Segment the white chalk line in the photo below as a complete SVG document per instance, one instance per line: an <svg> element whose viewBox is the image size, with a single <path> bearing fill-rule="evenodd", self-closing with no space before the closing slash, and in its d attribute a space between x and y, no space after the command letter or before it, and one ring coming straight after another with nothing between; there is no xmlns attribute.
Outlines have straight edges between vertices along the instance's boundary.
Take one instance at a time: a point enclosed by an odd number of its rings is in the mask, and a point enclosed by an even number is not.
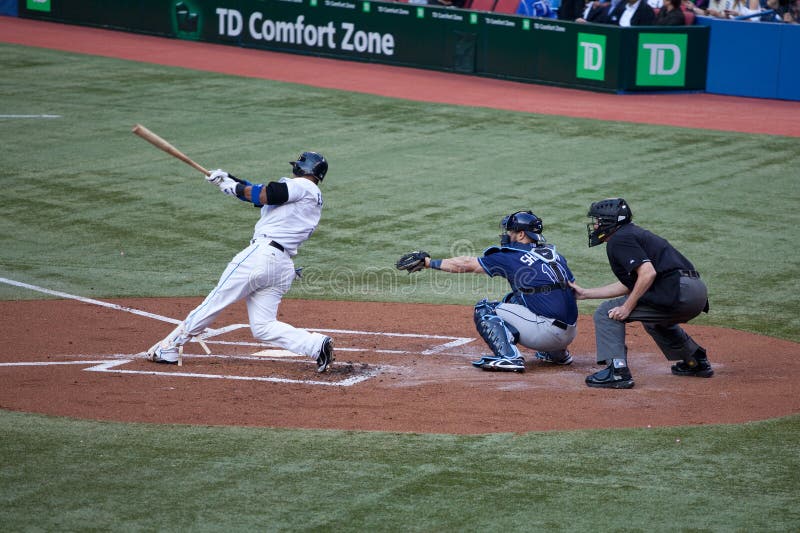
<svg viewBox="0 0 800 533"><path fill-rule="evenodd" d="M349 330L337 329L315 328L305 328L309 330L322 333L339 333L351 335L378 335L392 337L405 337L431 339L447 339L468 341L475 340L472 338L466 338L450 336L412 333L377 332L371 331ZM248 328L249 324L232 324L223 328L215 329L209 329L199 336L203 340L239 329Z"/></svg>
<svg viewBox="0 0 800 533"><path fill-rule="evenodd" d="M339 381L326 381L283 378L268 376L245 376L225 374L214 374L183 372L171 372L121 369L117 367L133 362L132 355L128 354L116 354L111 356L114 360L88 360L43 362L39 361L0 363L0 367L50 366L69 365L93 365L82 370L91 372L178 377L184 377L204 379L218 379L311 385L341 387L350 387L374 377L389 367L382 366L374 367L357 376L353 376ZM197 354L199 355L184 355L184 358L202 358L213 357L231 359L249 359L264 360L264 357L231 356L210 356Z"/></svg>
<svg viewBox="0 0 800 533"><path fill-rule="evenodd" d="M61 115L41 114L34 114L30 115L20 114L3 114L5 115L0 115L0 119L50 119L61 118Z"/></svg>
<svg viewBox="0 0 800 533"><path fill-rule="evenodd" d="M127 370L115 368L132 361L122 360L106 362L84 369L86 371L138 375L166 376L171 377L185 377L205 379L222 379L229 380L297 384L321 386L350 387L373 377L381 372L381 367L377 367L358 376L353 376L340 381L333 382L313 380L304 380L266 376L248 376L179 372Z"/></svg>
<svg viewBox="0 0 800 533"><path fill-rule="evenodd" d="M102 301L70 294L20 282L0 277L0 282L19 287L59 297L79 301L84 303L91 304L150 318L174 324L180 324L181 321L167 317L128 307L121 306L117 304Z"/></svg>
<svg viewBox="0 0 800 533"><path fill-rule="evenodd" d="M336 346L335 352L366 352L387 354L400 355L430 355L436 353L440 353L449 348L470 342L474 339L463 339L422 351L384 349L349 347L342 347ZM262 348L277 348L272 345L257 342L239 341L225 341L217 340L215 341L206 341L207 344L212 345L248 346ZM299 357L306 357L299 354L294 354ZM140 355L144 355L143 351Z"/></svg>
<svg viewBox="0 0 800 533"><path fill-rule="evenodd" d="M0 363L0 367L12 367L35 366L47 366L70 365L102 364L106 363L109 361L91 360L80 360L76 361L41 361L19 362L6 362Z"/></svg>

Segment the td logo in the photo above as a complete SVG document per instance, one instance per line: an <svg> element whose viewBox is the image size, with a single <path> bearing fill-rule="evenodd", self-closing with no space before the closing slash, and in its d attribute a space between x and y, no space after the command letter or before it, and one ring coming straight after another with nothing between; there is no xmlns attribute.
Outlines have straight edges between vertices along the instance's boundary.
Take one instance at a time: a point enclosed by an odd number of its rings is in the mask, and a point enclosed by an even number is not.
<svg viewBox="0 0 800 533"><path fill-rule="evenodd" d="M27 9L32 10L48 12L52 11L51 10L51 0L27 0L26 5Z"/></svg>
<svg viewBox="0 0 800 533"><path fill-rule="evenodd" d="M636 84L640 86L668 86L681 87L685 85L685 68L687 53L687 34L662 34L640 33L637 52Z"/></svg>
<svg viewBox="0 0 800 533"><path fill-rule="evenodd" d="M576 77L581 78L604 81L605 77L606 37L605 35L582 33L578 32L578 40L576 68Z"/></svg>

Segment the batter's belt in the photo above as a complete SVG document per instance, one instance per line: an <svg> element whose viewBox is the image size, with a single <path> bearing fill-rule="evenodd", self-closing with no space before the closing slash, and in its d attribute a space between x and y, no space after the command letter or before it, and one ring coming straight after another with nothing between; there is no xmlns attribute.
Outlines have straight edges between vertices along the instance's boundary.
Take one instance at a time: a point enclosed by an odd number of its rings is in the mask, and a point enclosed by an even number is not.
<svg viewBox="0 0 800 533"><path fill-rule="evenodd" d="M270 240L267 244L277 249L282 252L286 252L284 246L277 242L278 241ZM258 235L253 239L251 240L251 244L256 242L256 241L260 239L267 238L267 236L265 235Z"/></svg>

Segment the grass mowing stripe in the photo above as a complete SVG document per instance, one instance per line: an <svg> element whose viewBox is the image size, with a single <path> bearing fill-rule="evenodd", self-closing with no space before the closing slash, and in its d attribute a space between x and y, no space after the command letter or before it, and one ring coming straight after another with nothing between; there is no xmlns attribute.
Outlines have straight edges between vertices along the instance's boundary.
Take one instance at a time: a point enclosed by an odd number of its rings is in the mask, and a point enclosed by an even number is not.
<svg viewBox="0 0 800 533"><path fill-rule="evenodd" d="M1 519L13 529L62 527L86 516L95 528L244 528L297 529L321 527L340 530L482 530L555 528L654 529L752 529L789 530L800 523L796 500L799 462L794 443L781 438L800 429L800 416L736 426L460 436L144 425L80 421L0 412L0 432L8 437L0 443L4 464L0 471Z"/></svg>

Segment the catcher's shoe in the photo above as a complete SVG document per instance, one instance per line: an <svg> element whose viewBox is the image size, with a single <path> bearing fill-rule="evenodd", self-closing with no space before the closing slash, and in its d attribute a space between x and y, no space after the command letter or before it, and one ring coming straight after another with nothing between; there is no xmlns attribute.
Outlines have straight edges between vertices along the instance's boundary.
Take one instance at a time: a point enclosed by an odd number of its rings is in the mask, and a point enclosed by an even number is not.
<svg viewBox="0 0 800 533"><path fill-rule="evenodd" d="M713 376L714 372L706 357L693 357L688 360L679 362L671 367L672 374L680 376L692 376L696 377L709 378Z"/></svg>
<svg viewBox="0 0 800 533"><path fill-rule="evenodd" d="M511 359L507 358L493 358L487 361L480 367L484 370L491 371L504 371L519 372L521 373L525 371L525 360L521 357Z"/></svg>
<svg viewBox="0 0 800 533"><path fill-rule="evenodd" d="M171 345L165 347L160 342L148 350L147 355L148 360L156 363L165 364L177 364L179 359L179 354L178 347Z"/></svg>
<svg viewBox="0 0 800 533"><path fill-rule="evenodd" d="M634 385L634 381L630 372L626 365L617 369L612 362L607 368L586 377L585 381L588 387L623 389L631 389Z"/></svg>
<svg viewBox="0 0 800 533"><path fill-rule="evenodd" d="M542 361L558 365L570 365L573 361L571 354L568 350L565 349L563 357L559 359L555 359L552 353L548 352L537 351L535 354L536 358Z"/></svg>
<svg viewBox="0 0 800 533"><path fill-rule="evenodd" d="M331 363L335 360L333 346L333 339L326 337L323 341L322 346L316 359L317 368L317 372L321 373L326 371Z"/></svg>
<svg viewBox="0 0 800 533"><path fill-rule="evenodd" d="M501 359L500 357L492 355L485 355L478 360L472 361L472 365L477 368L482 368L484 364Z"/></svg>

